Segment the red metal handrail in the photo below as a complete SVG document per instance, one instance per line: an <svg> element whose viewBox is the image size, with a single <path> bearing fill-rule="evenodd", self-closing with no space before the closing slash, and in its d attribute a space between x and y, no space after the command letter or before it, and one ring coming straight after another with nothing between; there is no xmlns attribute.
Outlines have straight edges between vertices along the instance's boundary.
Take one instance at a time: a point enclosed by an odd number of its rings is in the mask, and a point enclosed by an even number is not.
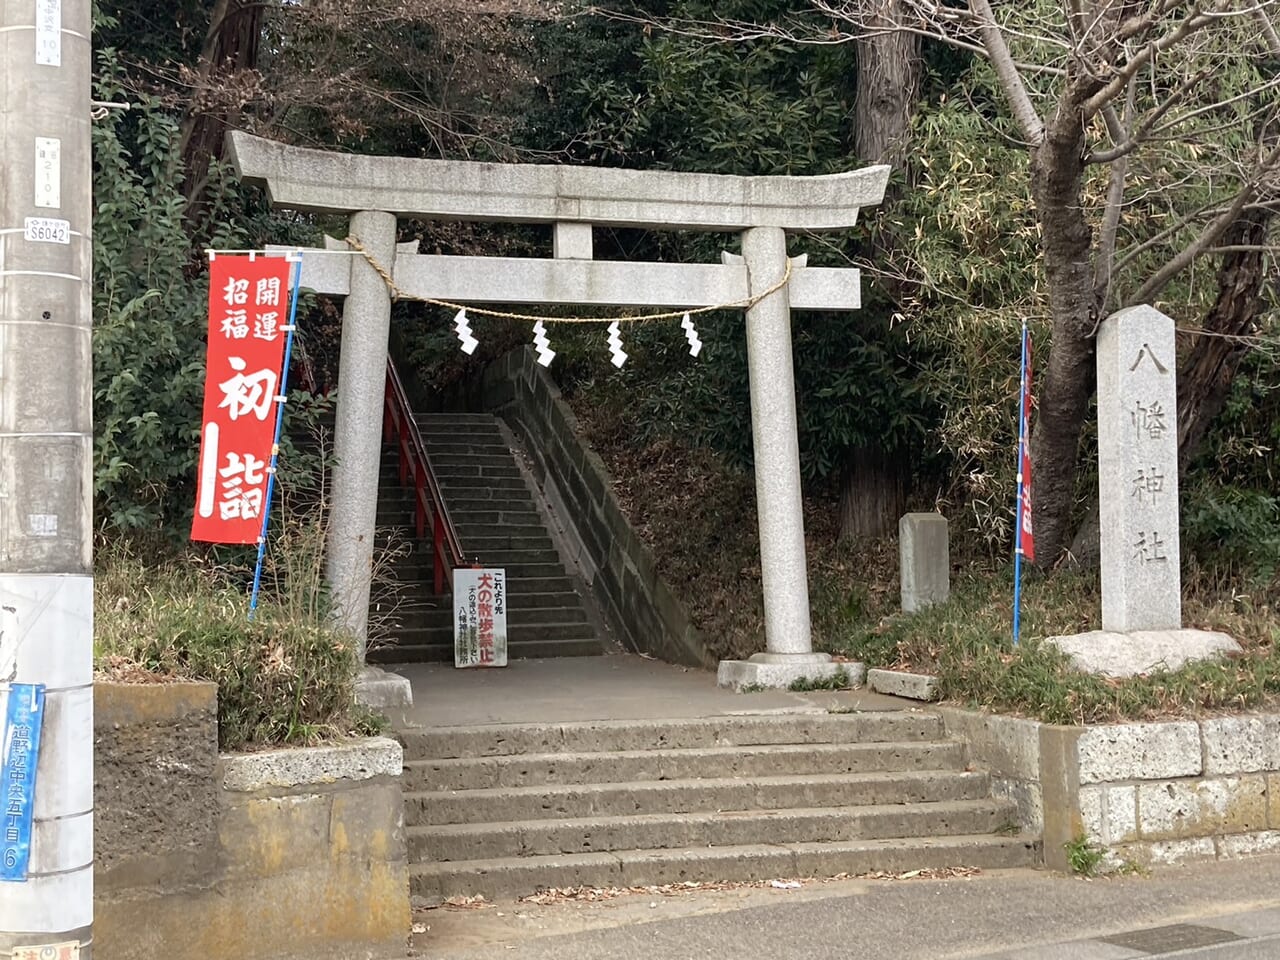
<svg viewBox="0 0 1280 960"><path fill-rule="evenodd" d="M399 476L402 487L411 479L415 492L415 528L418 539L425 540L427 529L431 529L434 593L445 593L451 584L450 571L465 564L460 540L449 516L423 440L413 415L402 380L393 361L388 357L384 415L384 441L396 443L399 454Z"/></svg>

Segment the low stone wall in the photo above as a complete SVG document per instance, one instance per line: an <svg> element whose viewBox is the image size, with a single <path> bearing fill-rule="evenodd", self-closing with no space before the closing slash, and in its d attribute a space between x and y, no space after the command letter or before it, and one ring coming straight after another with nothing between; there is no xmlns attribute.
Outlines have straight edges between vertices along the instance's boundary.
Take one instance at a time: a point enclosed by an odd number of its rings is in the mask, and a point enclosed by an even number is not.
<svg viewBox="0 0 1280 960"><path fill-rule="evenodd" d="M374 739L319 748L218 756L214 684L120 685L99 682L95 687L95 960L257 958L361 958L402 955L410 926L407 855L399 780L403 754L394 740Z"/></svg>
<svg viewBox="0 0 1280 960"><path fill-rule="evenodd" d="M674 663L713 668L717 660L708 652L682 603L657 574L654 557L646 544L637 537L612 493L612 484L604 464L579 438L576 418L545 369L537 364L532 348L525 346L512 351L486 368L478 397L468 397L470 409L483 409L500 414L524 444L538 482L555 513L570 548L602 612L630 648Z"/></svg>
<svg viewBox="0 0 1280 960"><path fill-rule="evenodd" d="M951 708L941 708L948 734L968 743L972 760L992 773L996 792L1016 800L1023 828L1043 834L1046 865L1057 870L1069 867L1063 845L1082 836L1106 852L1105 866L1116 868L1127 862L1144 867L1210 859L1226 859L1280 850L1280 716L1259 714L1183 721L1066 727Z"/></svg>

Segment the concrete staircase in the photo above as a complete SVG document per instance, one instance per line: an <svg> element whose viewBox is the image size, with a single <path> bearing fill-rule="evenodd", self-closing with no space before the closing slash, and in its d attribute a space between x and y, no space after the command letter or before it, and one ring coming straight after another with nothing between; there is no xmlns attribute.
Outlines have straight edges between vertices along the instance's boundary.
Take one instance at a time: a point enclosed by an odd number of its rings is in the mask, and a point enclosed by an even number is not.
<svg viewBox="0 0 1280 960"><path fill-rule="evenodd" d="M567 567L547 531L524 475L494 417L483 413L415 416L467 558L487 566L505 568L508 580L508 655L512 659L599 655L603 649ZM380 646L369 653L371 662L453 661L453 630L450 597L432 594L430 544L412 542L413 490L400 486L395 449L388 446L384 452L378 516L379 527L402 527L402 538L412 543L412 552L394 564L400 586L395 645Z"/></svg>
<svg viewBox="0 0 1280 960"><path fill-rule="evenodd" d="M1013 804L991 797L987 774L967 769L963 745L943 738L941 720L934 715L905 712L736 716L699 720L577 722L551 725L497 725L405 731L405 815L410 847L412 893L430 899L459 895L518 896L546 887L650 885L685 881L770 879L959 866L989 868L1035 864L1037 841L1016 833Z"/></svg>

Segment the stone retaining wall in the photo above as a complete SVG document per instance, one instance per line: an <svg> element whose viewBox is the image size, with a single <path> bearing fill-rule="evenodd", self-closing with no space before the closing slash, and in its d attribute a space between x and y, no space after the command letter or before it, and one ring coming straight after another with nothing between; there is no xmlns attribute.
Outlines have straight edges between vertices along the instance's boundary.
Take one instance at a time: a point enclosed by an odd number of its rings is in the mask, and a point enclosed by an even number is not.
<svg viewBox="0 0 1280 960"><path fill-rule="evenodd" d="M1105 865L1114 868L1128 862L1144 867L1209 859L1227 859L1280 850L1280 716L1259 714L1183 721L1123 724L1068 728L950 708L941 709L948 734L968 742L973 761L991 771L996 792L1012 797L1018 804L1023 828L1043 832L1046 865L1060 870L1068 867L1063 845L1081 836L1107 852Z"/></svg>
<svg viewBox="0 0 1280 960"><path fill-rule="evenodd" d="M95 687L95 960L198 960L273 958L364 958L403 954L410 925L407 854L400 789L401 749L393 740L373 739L328 747L218 756L214 684L119 685L99 682Z"/></svg>
<svg viewBox="0 0 1280 960"><path fill-rule="evenodd" d="M658 575L653 555L631 527L612 492L612 484L602 460L580 442L576 418L546 370L537 363L531 346L520 347L486 367L478 396L469 398L469 408L493 411L503 418L524 444L538 483L553 509L569 547L602 612L631 649L677 663L714 669L717 661L706 648L685 607Z"/></svg>

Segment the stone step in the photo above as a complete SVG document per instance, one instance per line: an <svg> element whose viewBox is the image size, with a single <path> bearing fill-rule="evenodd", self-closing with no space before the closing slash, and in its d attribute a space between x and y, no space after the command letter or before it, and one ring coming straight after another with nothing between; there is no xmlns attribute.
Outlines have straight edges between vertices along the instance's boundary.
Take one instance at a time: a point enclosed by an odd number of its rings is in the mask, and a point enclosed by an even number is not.
<svg viewBox="0 0 1280 960"><path fill-rule="evenodd" d="M577 620L526 623L517 621L508 625L508 644L527 644L591 639L595 637L595 629L582 614L579 609L569 615L582 618ZM447 638L449 645L453 643L453 623L447 619L436 625L421 624L407 618L394 632L394 636L402 646L422 646L441 642L441 638Z"/></svg>
<svg viewBox="0 0 1280 960"><path fill-rule="evenodd" d="M616 852L522 857L411 865L411 894L428 898L479 894L491 899L524 895L541 889L579 887L599 888L644 886L695 881L744 881L802 877L824 877L964 866L991 869L1032 866L1037 861L1038 842L1029 836L965 835L948 837L873 839L820 843L801 843L670 849L645 849Z"/></svg>
<svg viewBox="0 0 1280 960"><path fill-rule="evenodd" d="M405 821L407 825L432 825L664 813L914 803L987 798L990 785L986 773L961 771L906 771L845 774L770 776L748 780L724 778L537 786L449 792L414 792L405 794Z"/></svg>
<svg viewBox="0 0 1280 960"><path fill-rule="evenodd" d="M406 791L449 791L561 784L574 784L832 773L893 772L929 769L963 769L965 752L958 741L791 744L643 750L596 753L567 753L406 761L402 783Z"/></svg>
<svg viewBox="0 0 1280 960"><path fill-rule="evenodd" d="M451 518L458 529L469 528L532 528L546 532L541 516L531 501L513 508L485 510L461 510L447 504Z"/></svg>
<svg viewBox="0 0 1280 960"><path fill-rule="evenodd" d="M583 610L583 599L575 592L540 593L508 595L508 611L511 618L522 612L537 612L555 610ZM431 595L409 598L402 591L395 595L395 608L402 621L409 622L421 614L433 614L437 611L452 610L452 598L447 594L442 597ZM559 617L551 617L558 621Z"/></svg>
<svg viewBox="0 0 1280 960"><path fill-rule="evenodd" d="M471 542L463 540L466 555L478 557L484 566L502 568L512 571L524 571L532 566L541 567L547 565L560 564L560 568L565 569L559 554L553 547L537 550L500 549L488 550L474 546Z"/></svg>
<svg viewBox="0 0 1280 960"><path fill-rule="evenodd" d="M924 712L886 711L841 714L746 715L699 719L588 721L548 724L511 724L451 727L435 729L412 728L401 732L406 761L481 757L759 746L781 744L807 744L892 743L941 740L942 726L939 716Z"/></svg>
<svg viewBox="0 0 1280 960"><path fill-rule="evenodd" d="M495 823L408 827L410 862L460 861L651 849L697 848L770 844L827 842L928 836L933 837L995 833L1014 821L1017 809L1011 801L984 798L941 802L693 813L608 816Z"/></svg>
<svg viewBox="0 0 1280 960"><path fill-rule="evenodd" d="M524 642L508 641L508 660L601 656L603 647L595 638L573 640ZM373 663L417 663L454 662L454 645L452 635L448 634L448 642L430 643L411 646L395 643L369 652L368 660Z"/></svg>
<svg viewBox="0 0 1280 960"><path fill-rule="evenodd" d="M573 580L562 572L559 577L534 577L508 576L507 583L508 595L514 605L519 597L527 594L552 595L576 594ZM444 594L443 598L433 593L431 582L426 580L406 580L402 578L398 584L398 596L401 601L409 604L446 605L450 602L448 593ZM548 601L539 601L538 605L548 605Z"/></svg>
<svg viewBox="0 0 1280 960"><path fill-rule="evenodd" d="M425 551L394 559L391 565L395 578L402 583L430 583L433 576L433 569L430 560ZM507 567L509 585L517 579L525 580L530 579L567 578L568 574L563 563L555 562L539 562L514 565ZM469 560L476 556L464 541L463 546L464 556ZM493 564L500 567L504 564Z"/></svg>
<svg viewBox="0 0 1280 960"><path fill-rule="evenodd" d="M532 496L526 484L516 485L485 487L468 487L464 485L445 491L445 502L451 513L455 510L476 509L503 509L518 505L533 504Z"/></svg>
<svg viewBox="0 0 1280 960"><path fill-rule="evenodd" d="M519 473L513 469L510 474L505 476L462 476L450 474L437 474L447 507L455 499L474 499L489 496L495 499L509 499L521 492L528 493L528 488Z"/></svg>
<svg viewBox="0 0 1280 960"><path fill-rule="evenodd" d="M507 498L480 499L464 497L451 497L446 499L446 504L451 516L455 518L473 513L524 514L530 512L539 515L531 495L526 489L524 495Z"/></svg>
<svg viewBox="0 0 1280 960"><path fill-rule="evenodd" d="M489 465L473 462L450 464L433 464L433 472L442 485L449 480L479 483L486 483L492 480L508 480L515 479L523 481L519 469L508 456L503 464Z"/></svg>
<svg viewBox="0 0 1280 960"><path fill-rule="evenodd" d="M513 455L511 448L500 435L496 437L487 436L465 439L446 437L426 439L429 455L434 462L440 456L502 455L510 459Z"/></svg>
<svg viewBox="0 0 1280 960"><path fill-rule="evenodd" d="M468 548L483 556L488 556L505 553L517 553L554 550L551 539L544 529L540 535L529 537L501 534L492 536L475 538L467 544Z"/></svg>
<svg viewBox="0 0 1280 960"><path fill-rule="evenodd" d="M462 466L475 466L487 468L499 467L516 469L514 458L510 452L493 454L487 453L442 453L433 448L429 452L433 468L438 475L443 471Z"/></svg>
<svg viewBox="0 0 1280 960"><path fill-rule="evenodd" d="M547 607L543 608L512 604L508 606L507 621L514 637L516 628L531 625L587 623L587 617L579 602L561 607ZM431 629L453 629L453 611L451 606L428 609L409 609L402 605L398 611L401 627L398 632L404 639L408 630Z"/></svg>
<svg viewBox="0 0 1280 960"><path fill-rule="evenodd" d="M506 536L517 538L547 537L546 528L540 524L536 514L531 514L524 518L525 522L520 524L495 522L479 523L472 522L460 523L455 520L454 526L459 537L469 544L471 540Z"/></svg>

